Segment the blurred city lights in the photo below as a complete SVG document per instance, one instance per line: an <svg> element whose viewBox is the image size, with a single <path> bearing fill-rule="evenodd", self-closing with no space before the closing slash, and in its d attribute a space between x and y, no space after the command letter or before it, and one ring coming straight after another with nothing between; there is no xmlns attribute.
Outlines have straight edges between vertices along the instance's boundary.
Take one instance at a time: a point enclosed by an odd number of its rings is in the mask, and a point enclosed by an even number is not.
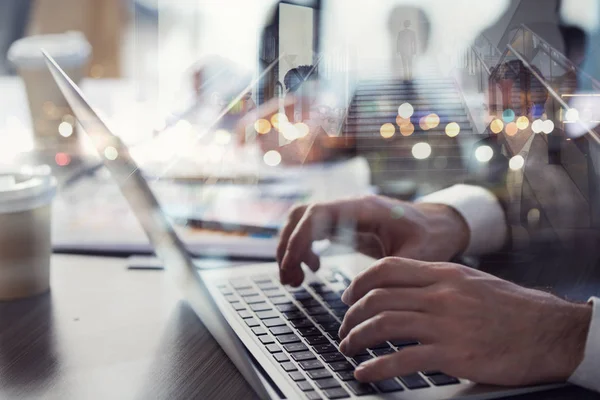
<svg viewBox="0 0 600 400"><path fill-rule="evenodd" d="M59 125L58 130L60 135L66 138L69 137L73 134L73 127L70 123L66 122L61 122Z"/></svg>
<svg viewBox="0 0 600 400"><path fill-rule="evenodd" d="M568 122L576 122L578 119L579 121L579 113L577 109L573 108L570 108L565 114L565 121Z"/></svg>
<svg viewBox="0 0 600 400"><path fill-rule="evenodd" d="M71 157L68 154L60 152L55 155L55 161L58 166L65 166L69 165L71 161Z"/></svg>
<svg viewBox="0 0 600 400"><path fill-rule="evenodd" d="M549 134L552 132L553 132L555 126L552 120L544 120L542 124L542 132Z"/></svg>
<svg viewBox="0 0 600 400"><path fill-rule="evenodd" d="M104 153L105 158L112 161L116 160L118 156L118 152L114 147L110 146L109 146L105 148Z"/></svg>
<svg viewBox="0 0 600 400"><path fill-rule="evenodd" d="M515 112L511 109L505 109L502 115L503 122L508 123L514 121L515 117Z"/></svg>
<svg viewBox="0 0 600 400"><path fill-rule="evenodd" d="M295 126L292 124L286 121L287 122L280 122L279 126L279 130L282 134L284 138L290 141L296 140L299 136L299 134Z"/></svg>
<svg viewBox="0 0 600 400"><path fill-rule="evenodd" d="M260 119L255 122L254 127L256 131L260 134L266 134L270 132L271 128L271 124L268 120L264 119Z"/></svg>
<svg viewBox="0 0 600 400"><path fill-rule="evenodd" d="M532 124L532 126L531 127L533 132L537 134L542 132L543 126L543 121L539 119L536 119Z"/></svg>
<svg viewBox="0 0 600 400"><path fill-rule="evenodd" d="M422 142L420 142L415 144L412 148L412 154L414 158L421 160L426 159L431 155L432 151L431 147L428 143Z"/></svg>
<svg viewBox="0 0 600 400"><path fill-rule="evenodd" d="M215 132L214 140L216 144L222 145L226 145L230 143L231 139L231 133L225 130L221 129L220 129L216 131Z"/></svg>
<svg viewBox="0 0 600 400"><path fill-rule="evenodd" d="M287 117L285 114L281 113L275 113L271 118L271 123L274 128L278 130L280 129L280 125L282 125L289 122Z"/></svg>
<svg viewBox="0 0 600 400"><path fill-rule="evenodd" d="M380 133L383 138L389 138L393 137L396 131L395 126L390 123L386 123L382 125L380 129Z"/></svg>
<svg viewBox="0 0 600 400"><path fill-rule="evenodd" d="M440 119L438 115L434 113L431 113L425 117L425 124L427 125L428 129L434 129L439 125L440 121Z"/></svg>
<svg viewBox="0 0 600 400"><path fill-rule="evenodd" d="M498 134L504 129L504 125L503 121L499 119L496 119L492 121L490 125L490 129L493 133Z"/></svg>
<svg viewBox="0 0 600 400"><path fill-rule="evenodd" d="M539 222L541 214L538 208L533 208L528 211L527 215L527 219L529 226L536 226Z"/></svg>
<svg viewBox="0 0 600 400"><path fill-rule="evenodd" d="M294 124L295 129L296 129L298 139L299 138L303 138L307 136L308 136L310 130L308 126L304 123L303 122L299 122L299 123Z"/></svg>
<svg viewBox="0 0 600 400"><path fill-rule="evenodd" d="M526 130L529 125L529 119L525 116L521 116L517 118L516 124L519 130Z"/></svg>
<svg viewBox="0 0 600 400"><path fill-rule="evenodd" d="M414 110L413 106L409 103L404 103L398 107L398 115L404 119L408 119L413 115L414 111Z"/></svg>
<svg viewBox="0 0 600 400"><path fill-rule="evenodd" d="M509 160L509 167L511 170L516 171L522 169L525 163L525 162L524 158L520 155L516 155Z"/></svg>
<svg viewBox="0 0 600 400"><path fill-rule="evenodd" d="M456 137L460 132L460 127L456 122L452 122L448 124L447 123L445 130L446 135L450 137Z"/></svg>
<svg viewBox="0 0 600 400"><path fill-rule="evenodd" d="M479 146L475 151L475 156L478 161L483 163L487 162L491 160L493 156L493 150L490 146L484 145L483 146Z"/></svg>
<svg viewBox="0 0 600 400"><path fill-rule="evenodd" d="M265 163L266 164L270 166L276 166L280 164L282 159L280 153L274 150L270 150L264 154L263 159Z"/></svg>
<svg viewBox="0 0 600 400"><path fill-rule="evenodd" d="M396 123L400 128L403 124L404 125L411 123L410 119L404 118L398 115L396 118Z"/></svg>
<svg viewBox="0 0 600 400"><path fill-rule="evenodd" d="M410 122L406 124L400 126L400 132L402 136L409 136L413 134L415 129L414 125Z"/></svg>
<svg viewBox="0 0 600 400"><path fill-rule="evenodd" d="M508 136L515 136L518 132L518 127L516 123L514 122L509 122L505 127L505 131Z"/></svg>

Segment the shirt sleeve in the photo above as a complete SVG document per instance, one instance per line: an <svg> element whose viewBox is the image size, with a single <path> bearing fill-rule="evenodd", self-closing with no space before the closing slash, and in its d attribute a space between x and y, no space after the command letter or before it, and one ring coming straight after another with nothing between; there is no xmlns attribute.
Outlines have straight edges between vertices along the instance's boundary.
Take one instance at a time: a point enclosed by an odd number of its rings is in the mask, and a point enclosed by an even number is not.
<svg viewBox="0 0 600 400"><path fill-rule="evenodd" d="M430 194L421 198L418 202L444 204L454 208L465 219L470 231L469 245L463 254L467 256L475 256L500 250L507 240L508 230L505 214L498 200L493 193L482 187L462 184L458 184Z"/></svg>
<svg viewBox="0 0 600 400"><path fill-rule="evenodd" d="M581 386L594 391L600 392L600 298L592 297L590 300L593 304L592 318L590 324L584 353L584 357L581 363L570 377L568 381L576 385Z"/></svg>

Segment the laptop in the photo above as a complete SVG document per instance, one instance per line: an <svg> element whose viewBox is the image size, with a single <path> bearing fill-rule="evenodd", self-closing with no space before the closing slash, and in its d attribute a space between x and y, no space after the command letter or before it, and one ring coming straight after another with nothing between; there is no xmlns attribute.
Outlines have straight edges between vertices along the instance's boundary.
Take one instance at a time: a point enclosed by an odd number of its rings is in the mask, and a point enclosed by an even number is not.
<svg viewBox="0 0 600 400"><path fill-rule="evenodd" d="M277 263L271 263L197 271L187 250L164 213L124 143L112 133L90 105L81 91L48 54L44 52L48 67L59 88L99 153L147 235L156 253L172 276L189 304L260 398L267 399L340 399L344 398L421 400L458 399L488 399L558 387L563 385L510 388L483 386L438 372L423 372L369 384L354 380L353 371L359 363L371 358L399 351L408 346L419 346L416 340L390 341L374 347L353 358L347 358L338 351L339 339L337 333L347 308L339 297L353 277L373 263L374 259L358 254L323 257L321 270L315 274L307 270L305 282L298 288L285 287L279 283ZM111 160L102 157L110 146Z"/></svg>

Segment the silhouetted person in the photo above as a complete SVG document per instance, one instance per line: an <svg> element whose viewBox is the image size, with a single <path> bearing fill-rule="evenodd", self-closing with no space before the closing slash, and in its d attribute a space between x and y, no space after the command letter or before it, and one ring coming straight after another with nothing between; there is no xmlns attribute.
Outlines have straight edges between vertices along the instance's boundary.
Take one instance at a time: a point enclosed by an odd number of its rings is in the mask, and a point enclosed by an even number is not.
<svg viewBox="0 0 600 400"><path fill-rule="evenodd" d="M415 55L417 46L416 39L416 35L414 31L410 29L411 24L411 20L405 20L404 23L405 28L398 33L397 40L397 52L401 57L404 75L405 79L412 79L412 68L413 58Z"/></svg>

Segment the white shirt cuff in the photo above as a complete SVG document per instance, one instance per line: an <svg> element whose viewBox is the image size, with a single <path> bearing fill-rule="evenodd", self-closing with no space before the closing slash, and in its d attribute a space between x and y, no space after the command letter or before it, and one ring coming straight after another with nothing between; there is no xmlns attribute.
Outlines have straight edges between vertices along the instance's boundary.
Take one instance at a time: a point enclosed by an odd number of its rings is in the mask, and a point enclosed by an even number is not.
<svg viewBox="0 0 600 400"><path fill-rule="evenodd" d="M593 303L593 307L592 316L586 342L583 360L571 376L568 381L576 385L600 392L600 298L592 297L589 301Z"/></svg>
<svg viewBox="0 0 600 400"><path fill-rule="evenodd" d="M458 184L430 194L418 200L420 202L444 204L454 208L464 219L469 227L470 233L469 245L463 255L474 256L493 252L502 248L506 241L508 229L504 211L494 194L482 187L462 184Z"/></svg>

